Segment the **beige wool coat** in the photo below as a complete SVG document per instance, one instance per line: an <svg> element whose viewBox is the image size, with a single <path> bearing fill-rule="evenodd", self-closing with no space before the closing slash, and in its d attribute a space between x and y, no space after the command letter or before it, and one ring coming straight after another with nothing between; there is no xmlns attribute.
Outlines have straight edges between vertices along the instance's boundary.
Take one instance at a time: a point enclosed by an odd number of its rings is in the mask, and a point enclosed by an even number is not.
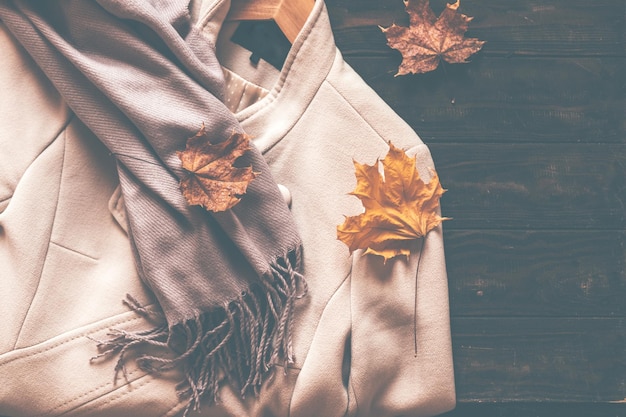
<svg viewBox="0 0 626 417"><path fill-rule="evenodd" d="M355 185L353 160L370 165L386 154L389 141L415 155L421 178L430 178L431 154L415 133L347 65L336 48L324 2L318 0L280 71L262 61L255 65L249 61L249 52L229 40L235 25L223 22L229 1L207 0L194 2L191 15L206 34L207 48L215 44L228 82L226 102L266 158L276 181L283 186L304 243L304 270L310 293L298 302L293 336L295 364L287 369L278 368L257 398L240 399L227 385L221 389L219 405L202 407L194 416L430 416L452 409L455 403L448 306L448 293L441 226L427 235L416 280L418 242L410 259L397 258L384 264L381 257L350 254L346 246L336 239L336 225L363 210L358 199L349 195ZM155 307L153 298L137 276L127 235L124 202L119 193L114 157L70 111L58 93L0 23L0 205L0 416L179 416L186 403L175 395L178 371L156 376L138 370L130 360L126 376L114 377L115 358L99 358L95 340L106 339L111 329L138 330L152 325L121 302L129 293L146 306Z"/></svg>

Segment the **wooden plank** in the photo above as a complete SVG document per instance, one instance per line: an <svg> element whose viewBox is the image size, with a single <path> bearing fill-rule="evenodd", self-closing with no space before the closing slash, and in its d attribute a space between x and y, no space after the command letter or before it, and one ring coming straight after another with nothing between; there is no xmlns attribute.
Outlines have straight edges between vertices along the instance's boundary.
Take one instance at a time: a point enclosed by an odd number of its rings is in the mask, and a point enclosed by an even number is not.
<svg viewBox="0 0 626 417"><path fill-rule="evenodd" d="M572 402L623 401L626 396L626 318L497 318L452 318L454 363L457 386L457 398L461 401L563 401Z"/></svg>
<svg viewBox="0 0 626 417"><path fill-rule="evenodd" d="M622 404L592 403L560 403L515 402L511 403L459 403L455 410L441 415L441 417L626 417L626 403Z"/></svg>
<svg viewBox="0 0 626 417"><path fill-rule="evenodd" d="M517 144L429 144L443 186L449 190L442 198L443 215L455 218L445 224L447 229L622 229L626 228L626 145L582 144L573 145Z"/></svg>
<svg viewBox="0 0 626 417"><path fill-rule="evenodd" d="M626 58L528 58L524 59L480 58L466 65L447 65L431 73L393 78L400 60L368 57L347 59L381 97L428 142L440 142L569 143L626 143L626 96L622 88L626 83Z"/></svg>
<svg viewBox="0 0 626 417"><path fill-rule="evenodd" d="M625 56L624 37L625 10L623 1L608 0L591 2L583 0L551 0L539 2L510 2L474 0L462 2L464 13L476 17L467 36L476 36L490 41L485 53L504 54L563 56L575 55L580 56Z"/></svg>
<svg viewBox="0 0 626 417"><path fill-rule="evenodd" d="M467 35L488 41L481 52L486 55L585 56L624 56L624 29L625 15L623 2L614 0L599 0L591 2L584 0L551 0L538 2L504 2L496 0L463 0L461 4L461 12L474 17ZM408 26L408 17L400 0L331 0L327 3L338 46L343 50L359 53L389 54L377 26L388 26L394 23L404 26ZM430 0L436 15L443 9L446 0Z"/></svg>
<svg viewBox="0 0 626 417"><path fill-rule="evenodd" d="M584 317L617 316L626 317L626 231L468 231L446 230L444 234L452 316L575 316Z"/></svg>

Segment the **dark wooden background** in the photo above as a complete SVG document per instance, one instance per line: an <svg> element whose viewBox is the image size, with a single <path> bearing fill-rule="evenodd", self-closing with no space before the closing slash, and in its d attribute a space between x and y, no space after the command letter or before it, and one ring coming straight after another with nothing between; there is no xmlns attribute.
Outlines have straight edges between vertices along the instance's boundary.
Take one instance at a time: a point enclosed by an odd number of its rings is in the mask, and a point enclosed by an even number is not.
<svg viewBox="0 0 626 417"><path fill-rule="evenodd" d="M446 65L429 74L393 77L401 60L399 53L389 48L377 25L409 24L402 0L326 0L339 49L359 74L416 130L431 149L443 186L449 190L442 199L443 214L455 218L444 225L449 282L458 407L446 417L626 416L626 32L626 0L462 0L460 10L473 18L468 35L488 42L469 64ZM445 5L444 0L431 0L437 15Z"/></svg>

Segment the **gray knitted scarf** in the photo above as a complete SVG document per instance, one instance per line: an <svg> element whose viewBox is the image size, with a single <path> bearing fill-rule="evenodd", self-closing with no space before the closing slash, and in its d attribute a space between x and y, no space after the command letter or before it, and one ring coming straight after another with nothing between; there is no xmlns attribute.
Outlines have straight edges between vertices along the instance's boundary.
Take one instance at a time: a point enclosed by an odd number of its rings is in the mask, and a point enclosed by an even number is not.
<svg viewBox="0 0 626 417"><path fill-rule="evenodd" d="M129 234L139 275L157 298L163 318L151 330L137 333L119 332L100 345L107 354L119 354L118 370L123 368L124 353L139 351L137 362L145 371L156 372L182 366L186 374L178 392L190 399L189 407L196 407L202 398L213 402L223 378L242 393L257 392L273 365L291 362L291 325L295 300L307 290L300 272L301 243L291 216L260 152L254 148L243 156L258 174L239 203L230 210L213 214L187 203L178 184L184 174L178 154L203 123L213 142L222 142L241 127L221 100L225 82L213 45L191 24L186 0L0 1L0 18L58 89L76 116L105 144L115 157L128 218ZM142 348L168 345L168 354L150 356L141 352ZM128 304L139 313L149 312L129 298Z"/></svg>

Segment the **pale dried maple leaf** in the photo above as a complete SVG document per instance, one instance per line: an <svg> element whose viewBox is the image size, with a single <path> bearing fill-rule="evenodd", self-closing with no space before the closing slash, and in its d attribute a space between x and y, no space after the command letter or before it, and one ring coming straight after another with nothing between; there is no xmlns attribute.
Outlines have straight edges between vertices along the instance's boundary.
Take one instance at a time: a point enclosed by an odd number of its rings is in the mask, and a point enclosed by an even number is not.
<svg viewBox="0 0 626 417"><path fill-rule="evenodd" d="M177 153L182 163L185 173L180 182L182 193L190 205L200 205L207 210L216 212L228 210L238 203L245 192L248 185L257 175L250 167L234 167L233 163L250 148L250 137L244 133L233 132L231 136L226 140L216 144L211 143L209 139L203 124L198 133L187 140L186 149Z"/></svg>
<svg viewBox="0 0 626 417"><path fill-rule="evenodd" d="M337 227L337 237L349 247L350 253L358 249L365 250L364 254L375 254L383 257L385 261L399 255L410 256L410 242L423 237L447 218L442 218L439 214L439 199L445 191L441 186L436 172L432 169L430 182L426 183L421 179L415 165L415 157L409 157L406 153L389 142L389 151L383 160L372 165L362 164L354 161L357 184L355 190L350 194L359 198L365 209L364 213L346 218L343 224ZM379 163L382 163L384 178L379 171Z"/></svg>
<svg viewBox="0 0 626 417"><path fill-rule="evenodd" d="M380 27L385 34L390 47L401 52L403 59L396 76L411 73L415 74L428 72L436 69L441 59L449 63L468 63L467 58L480 50L485 42L474 38L464 38L465 33L472 18L458 12L460 0L453 4L447 4L445 9L437 19L431 9L428 0L404 0L406 10L410 17L410 27L404 27L393 24L387 28Z"/></svg>

